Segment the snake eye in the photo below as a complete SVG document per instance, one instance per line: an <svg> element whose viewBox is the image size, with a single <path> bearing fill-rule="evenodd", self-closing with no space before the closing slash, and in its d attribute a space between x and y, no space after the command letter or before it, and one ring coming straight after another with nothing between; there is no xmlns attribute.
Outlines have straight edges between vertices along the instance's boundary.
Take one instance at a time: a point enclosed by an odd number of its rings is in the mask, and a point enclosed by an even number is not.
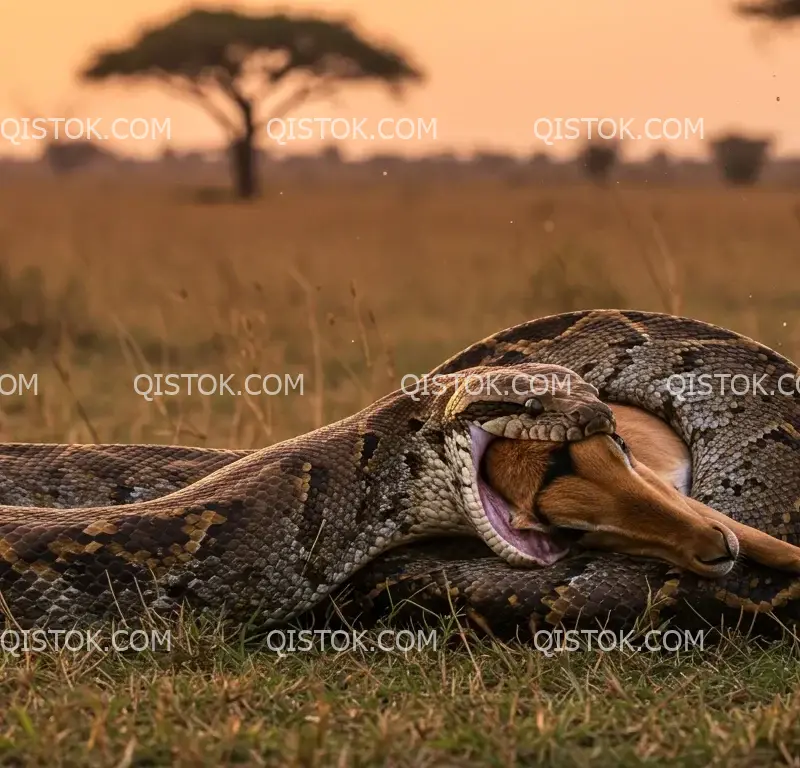
<svg viewBox="0 0 800 768"><path fill-rule="evenodd" d="M544 407L539 398L529 398L524 404L525 409L532 415L535 416L539 415L544 411Z"/></svg>

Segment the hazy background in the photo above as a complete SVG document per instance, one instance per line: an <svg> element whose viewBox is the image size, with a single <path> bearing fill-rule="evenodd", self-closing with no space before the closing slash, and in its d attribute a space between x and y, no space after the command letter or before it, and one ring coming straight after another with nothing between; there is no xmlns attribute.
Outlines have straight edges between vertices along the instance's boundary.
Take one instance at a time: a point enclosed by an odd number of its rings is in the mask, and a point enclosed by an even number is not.
<svg viewBox="0 0 800 768"><path fill-rule="evenodd" d="M494 12L484 3L440 1L293 3L284 11L349 17L368 40L384 41L404 53L427 75L397 103L379 86L344 86L334 102L311 102L291 115L437 120L437 141L296 141L282 148L262 140L259 195L244 203L231 197L229 138L201 111L151 87L79 86L76 76L100 49L132 43L144 25L163 24L192 8L149 0L118 5L92 0L75 0L67 5L6 4L0 35L0 117L170 118L172 141L102 143L116 155L139 156L133 163L76 142L31 141L19 148L0 145L0 363L6 371L40 375L40 394L0 398L0 440L176 442L239 447L262 446L345 416L398 386L406 373L423 373L467 344L507 326L550 313L601 307L625 307L685 314L735 328L795 357L800 356L800 259L800 30L774 30L736 15L728 1L559 0L552 3L506 0ZM622 160L590 179L590 160L577 140L546 148L532 136L538 117L636 118L639 130L648 118L704 120L706 141L622 142ZM278 397L203 397L185 392L148 403L133 391L135 375L173 371L305 376L305 393ZM712 139L726 131L775 139L762 175L733 185L712 150ZM238 5L263 15L277 12L275 5Z"/></svg>
<svg viewBox="0 0 800 768"><path fill-rule="evenodd" d="M376 89L348 89L333 109L322 102L298 111L296 115L419 116L438 119L438 147L426 141L381 142L380 151L416 154L448 148L467 151L479 146L528 153L533 148L532 125L539 116L704 117L707 135L730 127L775 134L779 152L800 153L800 44L790 31L766 37L758 26L733 15L730 0L673 0L667 4L624 0L538 2L505 0L496 7L454 0L388 2L331 0L322 4L298 0L287 6L293 11L316 11L355 18L369 36L388 39L410 54L429 74L428 82L411 90L405 103L398 106ZM175 146L219 146L222 140L216 127L202 112L148 88L132 91L108 87L79 88L73 76L99 47L127 42L142 24L163 21L189 7L184 4L153 0L114 4L103 0L72 0L68 3L14 3L5 0L0 28L0 116L21 116L28 110L43 115L62 115L68 106L75 115L118 117L170 116ZM699 141L670 142L670 151L688 156L705 153ZM347 142L341 151L352 156L377 151L364 142ZM625 153L635 156L653 151L647 142L631 142ZM156 150L145 142L126 142L126 154ZM254 2L230 5L267 13L276 6ZM306 152L318 148L305 141L276 151ZM0 152L30 154L38 147L4 147L0 139ZM552 151L561 154L575 152L574 142L563 142Z"/></svg>
<svg viewBox="0 0 800 768"><path fill-rule="evenodd" d="M159 0L0 1L0 118L55 117L171 119L172 141L30 141L18 148L0 142L0 443L148 443L258 449L349 416L483 337L540 316L596 308L626 308L684 315L735 329L800 362L800 27L774 31L733 13L732 0L336 0L287 3L288 13L349 14L365 37L398 47L428 76L397 103L380 86L344 87L334 104L316 101L292 113L296 117L385 118L436 120L438 141L299 141L253 153L244 130L232 142L205 113L151 87L79 86L75 77L102 48L131 45L143 25L165 25L193 9ZM742 765L800 765L800 685L796 636L773 648L737 640L674 653L560 653L473 641L468 622L449 616L439 649L407 653L268 653L262 641L251 653L239 632L223 641L216 624L179 624L171 653L100 653L0 651L0 765L25 765L338 765ZM706 141L622 142L620 162L609 141L591 148L576 140L545 148L532 134L540 117L598 117L646 119L704 120ZM162 65L178 49L220 72L237 72L231 45L218 45L202 14L191 14L188 47L156 46ZM145 400L143 376L204 375L227 381L231 389L201 396L187 387ZM308 48L329 53L331 26L301 24L281 42L305 62ZM274 395L245 392L249 375L277 376L283 385ZM237 40L287 31L283 19L244 28ZM750 597L759 599L771 578L753 572ZM386 55L354 56L385 75ZM279 10L266 2L237 6L267 17ZM64 558L75 548L59 537L47 546ZM715 154L714 139L730 131L735 138ZM13 460L16 448L5 446L0 471Z"/></svg>

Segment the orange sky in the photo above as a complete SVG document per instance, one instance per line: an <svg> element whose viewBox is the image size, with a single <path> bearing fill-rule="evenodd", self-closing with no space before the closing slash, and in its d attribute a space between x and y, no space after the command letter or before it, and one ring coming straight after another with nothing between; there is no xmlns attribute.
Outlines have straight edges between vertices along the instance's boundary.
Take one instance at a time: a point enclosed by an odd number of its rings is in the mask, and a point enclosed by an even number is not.
<svg viewBox="0 0 800 768"><path fill-rule="evenodd" d="M296 0L283 6L292 10L317 10L355 18L364 32L400 44L428 72L429 80L398 105L376 88L345 91L335 105L317 104L294 114L312 116L437 118L437 140L343 142L339 148L351 155L391 152L467 151L476 147L509 149L522 154L546 148L532 136L536 118L558 116L636 118L639 129L647 118L703 118L706 140L729 127L775 135L779 152L800 154L800 29L764 36L758 32L761 26L733 15L730 0L503 0L493 4L471 0ZM115 118L169 117L175 146L218 145L223 134L203 112L161 94L156 88L132 89L78 86L74 75L96 48L129 40L141 22L165 19L187 5L158 0L115 3L104 0L28 3L0 0L0 118L38 115ZM656 142L628 141L624 149L633 158L661 148L679 155L705 153L703 142L694 137L687 141ZM30 142L16 149L0 138L0 154L38 152L41 142ZM132 153L155 149L155 145L127 140L117 148ZM233 4L267 13L277 6L250 1ZM290 144L289 151L308 151L319 145L314 140ZM569 155L577 149L575 141L564 141L553 149Z"/></svg>

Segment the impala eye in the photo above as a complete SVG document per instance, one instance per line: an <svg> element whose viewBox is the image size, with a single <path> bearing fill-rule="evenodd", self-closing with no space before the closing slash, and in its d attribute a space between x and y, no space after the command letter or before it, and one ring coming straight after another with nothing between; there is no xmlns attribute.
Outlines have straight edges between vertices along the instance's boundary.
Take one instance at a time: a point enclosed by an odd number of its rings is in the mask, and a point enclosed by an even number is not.
<svg viewBox="0 0 800 768"><path fill-rule="evenodd" d="M615 433L611 437L612 439L622 451L626 457L630 457L630 451L627 445L622 437L619 434Z"/></svg>

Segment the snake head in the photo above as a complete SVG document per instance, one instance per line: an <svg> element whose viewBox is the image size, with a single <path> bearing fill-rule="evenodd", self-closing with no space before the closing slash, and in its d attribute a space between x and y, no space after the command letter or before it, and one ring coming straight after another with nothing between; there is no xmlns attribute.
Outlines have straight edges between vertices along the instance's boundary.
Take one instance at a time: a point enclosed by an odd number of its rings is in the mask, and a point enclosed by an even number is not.
<svg viewBox="0 0 800 768"><path fill-rule="evenodd" d="M610 408L600 400L598 391L574 372L561 366L540 364L527 364L508 368L475 368L462 372L462 377L447 405L445 419L457 418L479 426L483 430L497 437L539 440L554 442L576 442L597 433L613 434L615 429L614 417Z"/></svg>
<svg viewBox="0 0 800 768"><path fill-rule="evenodd" d="M462 377L445 408L445 420L454 424L449 450L459 471L464 509L479 535L498 555L514 565L549 565L566 555L570 549L554 539L544 526L521 529L512 526L512 510L482 477L481 466L487 448L495 438L557 442L577 442L598 433L615 434L615 421L610 408L600 400L597 390L572 371L556 365L527 364L505 368L476 368L457 374Z"/></svg>

